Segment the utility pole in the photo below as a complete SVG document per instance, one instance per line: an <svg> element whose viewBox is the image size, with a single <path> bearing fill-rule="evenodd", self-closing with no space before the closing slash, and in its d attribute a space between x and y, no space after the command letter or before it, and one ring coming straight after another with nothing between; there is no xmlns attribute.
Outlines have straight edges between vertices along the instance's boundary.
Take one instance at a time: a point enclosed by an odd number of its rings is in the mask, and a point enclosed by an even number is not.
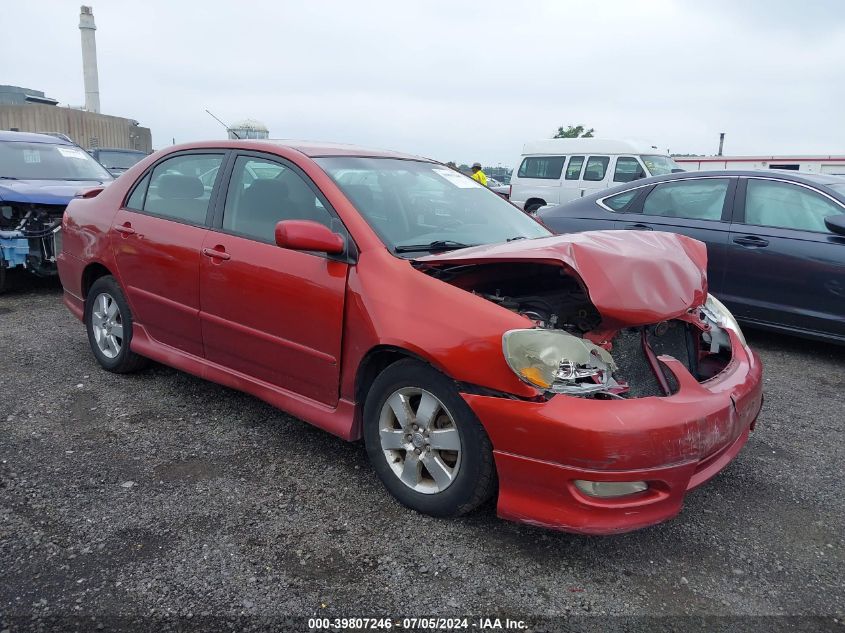
<svg viewBox="0 0 845 633"><path fill-rule="evenodd" d="M721 156L723 155L723 149L725 136L725 132L721 132L720 135L718 154L716 155Z"/></svg>

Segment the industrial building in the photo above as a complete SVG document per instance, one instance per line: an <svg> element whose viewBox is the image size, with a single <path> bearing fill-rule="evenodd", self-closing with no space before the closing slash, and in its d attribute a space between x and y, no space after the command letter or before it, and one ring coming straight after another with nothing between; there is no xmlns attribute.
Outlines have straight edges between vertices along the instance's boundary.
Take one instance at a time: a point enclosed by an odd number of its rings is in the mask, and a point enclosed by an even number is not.
<svg viewBox="0 0 845 633"><path fill-rule="evenodd" d="M57 100L45 96L44 92L17 86L0 85L0 130L63 134L82 147L89 149L103 147L152 151L151 131L133 119L107 115L100 113L100 102L95 35L96 28L91 7L81 6L79 27L81 38L85 95L85 104L83 108L59 107Z"/></svg>

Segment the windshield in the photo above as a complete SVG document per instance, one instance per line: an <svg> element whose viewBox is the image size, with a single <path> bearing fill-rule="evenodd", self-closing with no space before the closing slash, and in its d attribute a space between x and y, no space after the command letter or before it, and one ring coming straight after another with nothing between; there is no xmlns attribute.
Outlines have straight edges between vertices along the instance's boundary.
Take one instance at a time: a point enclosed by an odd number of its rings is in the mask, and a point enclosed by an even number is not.
<svg viewBox="0 0 845 633"><path fill-rule="evenodd" d="M680 166L669 156L657 155L642 155L640 157L643 162L652 176L664 175L673 173L673 170L681 170Z"/></svg>
<svg viewBox="0 0 845 633"><path fill-rule="evenodd" d="M0 145L0 179L84 180L105 181L113 180L112 176L84 150L72 145L10 141L2 141Z"/></svg>
<svg viewBox="0 0 845 633"><path fill-rule="evenodd" d="M99 162L107 168L128 169L145 157L145 154L141 153L105 150L101 150L98 154Z"/></svg>
<svg viewBox="0 0 845 633"><path fill-rule="evenodd" d="M470 178L447 167L428 162L387 158L332 157L315 159L335 182L390 249L399 253L419 254L439 250L449 250L466 246L502 242L515 239L543 237L551 234L545 228L496 194Z"/></svg>

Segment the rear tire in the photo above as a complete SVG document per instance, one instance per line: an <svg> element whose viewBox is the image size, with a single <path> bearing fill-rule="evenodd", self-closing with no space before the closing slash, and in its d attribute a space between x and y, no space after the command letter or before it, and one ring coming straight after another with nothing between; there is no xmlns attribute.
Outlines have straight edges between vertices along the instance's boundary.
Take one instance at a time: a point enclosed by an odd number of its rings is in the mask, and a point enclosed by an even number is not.
<svg viewBox="0 0 845 633"><path fill-rule="evenodd" d="M495 490L497 481L491 442L474 413L458 393L453 381L424 363L413 359L407 359L392 364L377 377L367 395L364 408L364 439L369 458L377 474L390 493L404 505L419 512L437 517L453 517L468 513L490 498Z"/></svg>
<svg viewBox="0 0 845 633"><path fill-rule="evenodd" d="M525 212L531 214L535 213L539 208L545 205L545 202L538 201L534 201L526 204L524 208Z"/></svg>
<svg viewBox="0 0 845 633"><path fill-rule="evenodd" d="M133 329L132 314L121 288L113 276L107 275L96 280L87 293L84 311L84 323L92 351L99 364L108 371L116 373L128 373L138 371L149 363L147 359L131 351L130 347Z"/></svg>

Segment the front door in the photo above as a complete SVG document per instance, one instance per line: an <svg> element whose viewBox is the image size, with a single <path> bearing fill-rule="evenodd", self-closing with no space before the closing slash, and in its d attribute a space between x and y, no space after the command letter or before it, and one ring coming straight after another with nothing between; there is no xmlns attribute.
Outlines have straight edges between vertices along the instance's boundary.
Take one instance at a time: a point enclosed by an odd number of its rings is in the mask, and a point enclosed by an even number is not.
<svg viewBox="0 0 845 633"><path fill-rule="evenodd" d="M159 163L135 186L124 207L119 210L113 222L111 242L120 278L137 322L157 341L197 356L202 356L203 350L199 324L199 274L200 252L207 230L207 218L215 182L213 177L205 187L200 177L211 170L219 170L224 153L187 153L174 156Z"/></svg>
<svg viewBox="0 0 845 633"><path fill-rule="evenodd" d="M274 226L279 220L306 219L323 223L348 237L342 224L313 184L293 164L259 154L242 154L234 161L227 193L215 220L215 228L208 232L202 248L200 271L200 294L202 333L207 359L256 379L330 405L337 404L345 293L348 265L345 260L317 253L292 251L275 246Z"/></svg>
<svg viewBox="0 0 845 633"><path fill-rule="evenodd" d="M587 196L602 190L607 189L610 185L610 156L589 156L586 161L581 181L581 196Z"/></svg>
<svg viewBox="0 0 845 633"><path fill-rule="evenodd" d="M742 179L738 195L737 217L731 228L724 300L737 317L760 322L784 325L792 328L830 333L845 337L845 321L842 317L845 300L845 237L831 233L824 224L824 217L845 213L839 203L812 188L791 182L760 178Z"/></svg>

